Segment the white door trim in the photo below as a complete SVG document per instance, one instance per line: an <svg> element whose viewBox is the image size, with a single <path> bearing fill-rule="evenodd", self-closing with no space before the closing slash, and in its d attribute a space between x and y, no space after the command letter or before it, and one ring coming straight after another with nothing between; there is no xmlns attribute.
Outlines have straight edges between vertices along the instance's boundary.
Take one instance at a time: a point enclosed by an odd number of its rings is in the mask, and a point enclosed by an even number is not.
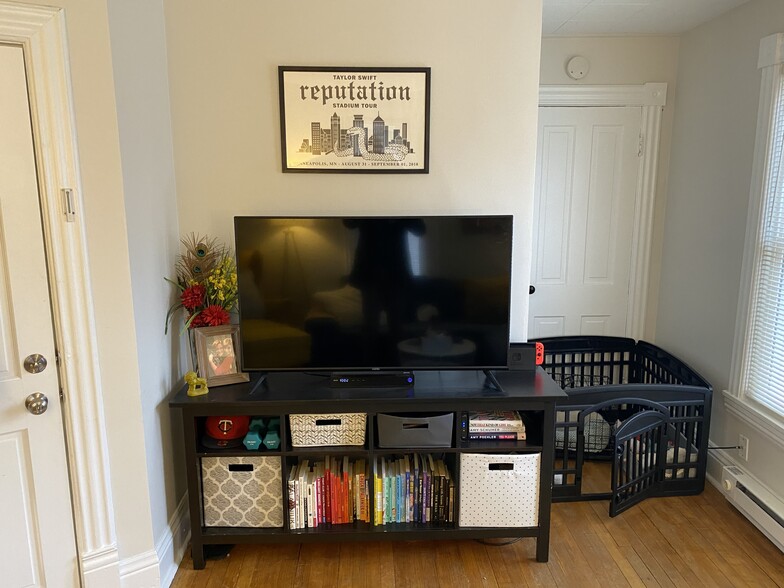
<svg viewBox="0 0 784 588"><path fill-rule="evenodd" d="M647 83L642 85L614 85L610 86L564 85L539 86L539 106L584 107L592 106L641 107L642 115L640 146L641 151L635 204L626 334L630 337L640 339L643 335L648 292L653 215L658 165L662 109L666 105L667 83Z"/></svg>
<svg viewBox="0 0 784 588"><path fill-rule="evenodd" d="M23 46L29 89L41 207L57 348L60 354L60 380L65 396L63 416L66 436L80 567L85 586L119 586L119 564L110 482L110 474L99 367L85 228L82 219L81 187L74 124L64 14L61 8L32 6L0 1L0 41ZM61 188L73 189L76 213L74 222L66 222Z"/></svg>

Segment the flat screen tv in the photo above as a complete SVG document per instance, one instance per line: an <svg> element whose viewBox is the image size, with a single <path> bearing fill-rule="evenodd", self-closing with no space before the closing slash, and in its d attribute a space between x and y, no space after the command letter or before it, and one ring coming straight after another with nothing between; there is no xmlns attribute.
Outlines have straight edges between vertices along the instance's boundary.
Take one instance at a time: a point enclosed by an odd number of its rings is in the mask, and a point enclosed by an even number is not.
<svg viewBox="0 0 784 588"><path fill-rule="evenodd" d="M512 238L512 216L314 217L235 217L235 239L238 270L241 364L245 371L301 370L347 371L356 370L484 369L506 368L509 338Z"/></svg>

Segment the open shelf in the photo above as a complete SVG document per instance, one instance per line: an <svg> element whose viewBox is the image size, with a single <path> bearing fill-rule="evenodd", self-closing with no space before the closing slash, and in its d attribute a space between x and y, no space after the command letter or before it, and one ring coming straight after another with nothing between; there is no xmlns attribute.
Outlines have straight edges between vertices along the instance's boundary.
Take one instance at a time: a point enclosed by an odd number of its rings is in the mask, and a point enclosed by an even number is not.
<svg viewBox="0 0 784 588"><path fill-rule="evenodd" d="M565 394L542 370L535 372L504 372L497 375L503 390L485 388L482 374L448 372L437 378L427 374L403 394L393 390L333 390L323 379L301 374L277 374L260 385L256 382L216 388L203 397L188 398L184 387L174 395L169 405L181 411L191 518L193 522L192 549L194 568L204 568L204 546L214 544L375 540L393 540L533 537L537 539L536 559L547 562L549 551L549 535L555 420L555 401ZM374 463L410 454L429 455L443 460L453 481L447 504L453 507L454 523L390 523L379 525L359 521L340 524L320 524L313 528L290 529L288 485L292 472L302 460L318 463L328 456L338 458L348 457L350 462L365 461L368 467L365 479L372 480ZM493 455L492 463L511 460L496 460L495 455L540 453L536 498L527 498L538 524L528 527L459 527L461 485L461 462L465 475L469 474L469 460ZM276 472L273 479L266 473L265 491L279 503L272 524L283 521L281 526L269 528L204 526L207 485L202 478L202 461L219 457L236 458L258 457L273 458L259 466ZM251 451L242 446L226 449L211 449L202 444L207 416L246 415L280 419L281 446L273 451L264 447ZM367 414L364 445L304 447L292 445L289 415L344 414L358 412ZM381 413L425 418L438 413L453 415L449 447L433 447L412 442L406 447L380 447L377 417ZM457 427L459 413L473 410L515 410L520 412L526 427L526 441L461 440ZM363 504L377 505L375 484L370 484ZM231 472L250 471L247 460L242 460ZM497 502L500 508L515 501L516 491L511 497ZM417 489L413 494L414 508L421 497Z"/></svg>

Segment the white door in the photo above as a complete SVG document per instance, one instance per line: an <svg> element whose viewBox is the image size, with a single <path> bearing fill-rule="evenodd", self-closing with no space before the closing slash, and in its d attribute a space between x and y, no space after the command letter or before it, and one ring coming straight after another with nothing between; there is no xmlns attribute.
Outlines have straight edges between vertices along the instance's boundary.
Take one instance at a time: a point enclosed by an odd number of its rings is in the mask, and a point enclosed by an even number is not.
<svg viewBox="0 0 784 588"><path fill-rule="evenodd" d="M22 48L0 44L0 203L0 513L0 586L11 588L34 586L67 587L79 585L72 510L68 479L52 321L31 127ZM39 392L49 398L46 411L38 415L31 414L25 406L26 398ZM38 373L29 373L24 366L25 357L40 353L49 365Z"/></svg>
<svg viewBox="0 0 784 588"><path fill-rule="evenodd" d="M640 150L641 109L637 107L540 107L533 237L532 284L536 289L529 299L529 339L566 335L605 335L624 336L626 332L633 223Z"/></svg>

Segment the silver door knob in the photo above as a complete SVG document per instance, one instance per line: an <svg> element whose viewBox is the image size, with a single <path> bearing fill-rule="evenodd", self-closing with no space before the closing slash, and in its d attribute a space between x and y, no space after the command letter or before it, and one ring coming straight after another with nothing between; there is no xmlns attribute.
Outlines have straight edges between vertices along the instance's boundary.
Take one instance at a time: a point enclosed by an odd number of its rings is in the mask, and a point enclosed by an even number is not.
<svg viewBox="0 0 784 588"><path fill-rule="evenodd" d="M24 369L32 374L36 374L42 372L47 366L47 360L43 355L35 353L37 354L32 354L26 357L23 363Z"/></svg>
<svg viewBox="0 0 784 588"><path fill-rule="evenodd" d="M39 391L28 396L25 401L25 407L32 415L41 415L48 409L48 397Z"/></svg>

